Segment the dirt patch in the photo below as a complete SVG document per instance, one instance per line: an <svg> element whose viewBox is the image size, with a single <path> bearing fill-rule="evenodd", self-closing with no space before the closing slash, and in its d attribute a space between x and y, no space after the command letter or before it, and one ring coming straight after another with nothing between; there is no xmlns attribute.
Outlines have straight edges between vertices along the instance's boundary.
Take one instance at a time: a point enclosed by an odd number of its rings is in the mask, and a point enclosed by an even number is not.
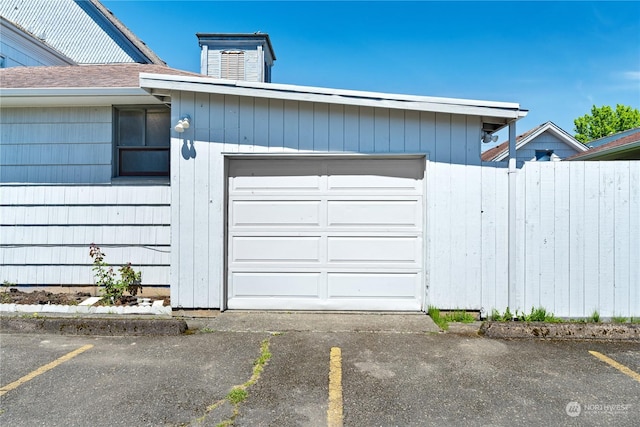
<svg viewBox="0 0 640 427"><path fill-rule="evenodd" d="M0 303L8 303L38 305L52 304L61 305L77 305L81 302L92 296L92 294L85 292L77 292L73 294L67 293L57 293L42 291L23 292L15 288L10 288L0 292ZM138 297L125 296L121 299L116 301L114 305L119 306L133 306L138 305ZM151 300L164 300L164 306L170 306L170 297L158 297ZM95 305L107 305L101 302Z"/></svg>

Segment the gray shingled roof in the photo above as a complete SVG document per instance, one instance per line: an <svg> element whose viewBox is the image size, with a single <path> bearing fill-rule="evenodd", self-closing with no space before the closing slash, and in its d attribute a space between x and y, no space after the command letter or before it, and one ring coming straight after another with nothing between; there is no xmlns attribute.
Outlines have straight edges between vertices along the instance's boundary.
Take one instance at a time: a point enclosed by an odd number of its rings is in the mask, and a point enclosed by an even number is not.
<svg viewBox="0 0 640 427"><path fill-rule="evenodd" d="M0 5L0 14L6 19L20 26L78 63L84 64L107 63L129 63L134 62L166 65L157 55L96 0L86 1L62 0L1 0Z"/></svg>
<svg viewBox="0 0 640 427"><path fill-rule="evenodd" d="M70 66L24 67L16 67L0 69L0 87L4 89L31 88L64 88L127 87L139 87L139 73L150 73L202 77L202 75L153 64L143 64L129 63L127 64L105 64Z"/></svg>

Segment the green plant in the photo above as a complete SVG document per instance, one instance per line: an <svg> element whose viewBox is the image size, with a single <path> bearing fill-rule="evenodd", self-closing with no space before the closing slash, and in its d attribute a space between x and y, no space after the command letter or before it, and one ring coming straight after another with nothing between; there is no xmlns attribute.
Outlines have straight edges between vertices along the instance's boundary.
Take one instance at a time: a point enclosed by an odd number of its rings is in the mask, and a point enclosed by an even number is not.
<svg viewBox="0 0 640 427"><path fill-rule="evenodd" d="M439 327L443 330L447 330L448 328L448 324L445 318L442 317L439 310L433 306L429 306L427 314L429 315L434 322Z"/></svg>
<svg viewBox="0 0 640 427"><path fill-rule="evenodd" d="M553 313L547 311L545 308L541 307L536 308L532 306L531 313L527 315L523 312L517 316L518 320L529 322L547 322L556 323L561 322L561 319L554 316Z"/></svg>
<svg viewBox="0 0 640 427"><path fill-rule="evenodd" d="M455 310L454 312L448 313L443 318L448 322L471 323L475 321L476 319L474 315L465 311L461 310Z"/></svg>
<svg viewBox="0 0 640 427"><path fill-rule="evenodd" d="M92 243L90 247L90 256L93 260L93 269L96 280L96 284L102 288L103 295L102 300L112 304L123 297L126 291L134 297L142 289L141 282L141 272L136 272L131 266L130 262L118 269L120 273L120 279L117 279L112 267L104 261L105 255L98 246Z"/></svg>
<svg viewBox="0 0 640 427"><path fill-rule="evenodd" d="M628 319L627 317L619 316L613 316L611 319L612 322L615 323L626 323Z"/></svg>
<svg viewBox="0 0 640 427"><path fill-rule="evenodd" d="M204 327L200 329L200 332L205 333L211 333L215 332L215 330L208 327Z"/></svg>
<svg viewBox="0 0 640 427"><path fill-rule="evenodd" d="M248 393L245 389L241 388L233 388L227 395L227 399L234 405L236 405L244 401L248 397Z"/></svg>
<svg viewBox="0 0 640 427"><path fill-rule="evenodd" d="M502 317L502 320L505 321L509 321L514 319L514 315L511 312L509 307L507 305L507 307Z"/></svg>
<svg viewBox="0 0 640 427"><path fill-rule="evenodd" d="M640 324L640 318L632 317L630 319L630 323L635 324Z"/></svg>
<svg viewBox="0 0 640 427"><path fill-rule="evenodd" d="M15 284L7 281L5 280L3 283L2 287L4 288L2 292L0 294L0 303L10 303L12 299L11 300L11 296L9 292L9 288L15 286Z"/></svg>
<svg viewBox="0 0 640 427"><path fill-rule="evenodd" d="M598 311L596 310L594 310L590 317L589 316L588 320L594 323L599 323L600 321L600 316Z"/></svg>

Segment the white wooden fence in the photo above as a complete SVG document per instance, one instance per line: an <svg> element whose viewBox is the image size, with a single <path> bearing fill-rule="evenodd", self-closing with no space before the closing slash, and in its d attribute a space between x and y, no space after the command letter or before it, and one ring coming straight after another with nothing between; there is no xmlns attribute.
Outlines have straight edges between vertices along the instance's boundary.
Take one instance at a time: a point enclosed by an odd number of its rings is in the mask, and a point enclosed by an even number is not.
<svg viewBox="0 0 640 427"><path fill-rule="evenodd" d="M516 172L517 197L516 252L515 263L517 281L514 310L527 311L540 305L558 316L586 317L596 310L603 316L640 316L640 161L617 161L613 162L553 162L527 163ZM170 188L166 186L0 186L0 281L32 285L77 285L93 283L88 247L94 241L104 249L109 263L115 265L131 261L142 270L144 285L168 286L169 282L170 247ZM443 309L504 310L508 305L508 175L505 166L498 164L477 166L430 162L427 167L427 304Z"/></svg>
<svg viewBox="0 0 640 427"><path fill-rule="evenodd" d="M640 161L616 161L612 162L532 162L517 170L517 208L515 269L517 273L516 304L511 310L530 311L532 306L546 308L558 316L585 317L597 310L601 316L640 316ZM488 313L494 308L503 311L508 305L508 174L504 164L476 166L430 164L431 194L429 226L431 231L428 303L443 309L460 308L482 310Z"/></svg>
<svg viewBox="0 0 640 427"><path fill-rule="evenodd" d="M131 262L136 270L141 270L143 274L143 286L169 286L170 228L170 190L169 186L138 186L116 185L66 186L53 185L49 186L0 186L0 280L21 285L49 286L54 285L74 286L94 283L88 246L93 242L101 247L106 255L105 262L115 266Z"/></svg>

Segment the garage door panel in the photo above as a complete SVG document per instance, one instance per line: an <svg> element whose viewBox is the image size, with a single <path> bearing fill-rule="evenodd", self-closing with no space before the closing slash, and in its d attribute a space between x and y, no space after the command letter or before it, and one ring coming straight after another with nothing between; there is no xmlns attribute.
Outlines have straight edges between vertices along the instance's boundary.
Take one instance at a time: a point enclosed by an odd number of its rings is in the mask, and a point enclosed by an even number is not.
<svg viewBox="0 0 640 427"><path fill-rule="evenodd" d="M306 158L273 159L261 158L231 160L229 164L228 279L228 308L239 309L390 310L418 310L422 308L423 280L423 232L424 220L423 195L424 159L410 158Z"/></svg>
<svg viewBox="0 0 640 427"><path fill-rule="evenodd" d="M420 216L420 206L417 200L406 201L390 200L334 200L328 202L328 225L337 227L346 226L357 228L362 227L374 226L397 227L419 227L421 219Z"/></svg>
<svg viewBox="0 0 640 427"><path fill-rule="evenodd" d="M328 237L328 260L331 262L351 262L416 263L420 253L420 239L413 237Z"/></svg>
<svg viewBox="0 0 640 427"><path fill-rule="evenodd" d="M231 243L232 263L265 263L274 262L285 263L308 262L318 262L320 259L320 242L321 240L319 236L289 237L280 237L276 236L266 237L245 236L245 237L236 236L232 238Z"/></svg>
<svg viewBox="0 0 640 427"><path fill-rule="evenodd" d="M422 159L380 159L367 161L355 160L345 160L329 163L327 168L328 182L328 190L346 190L351 189L360 191L367 190L375 190L386 191L390 189L402 189L419 190L422 181L424 168Z"/></svg>
<svg viewBox="0 0 640 427"><path fill-rule="evenodd" d="M416 299L419 288L420 273L409 274L401 273L395 274L389 273L374 274L364 272L360 273L350 273L346 274L336 273L332 273L328 274L328 298L385 298Z"/></svg>
<svg viewBox="0 0 640 427"><path fill-rule="evenodd" d="M319 162L305 161L294 162L283 160L273 160L266 162L258 162L250 160L234 160L229 167L230 190L239 192L248 191L264 191L281 190L288 191L311 190L319 190L321 185L321 178L323 166Z"/></svg>
<svg viewBox="0 0 640 427"><path fill-rule="evenodd" d="M246 297L286 297L309 298L318 298L319 294L320 280L321 274L317 272L296 273L280 272L239 272L232 274L231 279L233 283L231 297L239 298Z"/></svg>
<svg viewBox="0 0 640 427"><path fill-rule="evenodd" d="M236 227L259 227L280 226L303 227L320 226L321 204L320 200L310 201L282 201L268 200L256 201L236 200L230 202L231 206L231 211L232 225Z"/></svg>

